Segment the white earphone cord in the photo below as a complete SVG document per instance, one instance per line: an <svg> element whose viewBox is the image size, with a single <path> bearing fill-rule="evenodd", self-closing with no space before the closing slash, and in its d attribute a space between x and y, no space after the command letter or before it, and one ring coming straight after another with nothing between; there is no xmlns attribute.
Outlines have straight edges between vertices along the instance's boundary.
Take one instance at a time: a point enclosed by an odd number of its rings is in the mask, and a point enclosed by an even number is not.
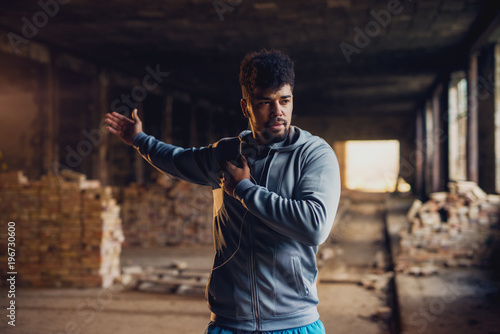
<svg viewBox="0 0 500 334"><path fill-rule="evenodd" d="M237 248L229 258L221 264L216 267L212 268L212 271L220 268L226 264L233 258L240 248L241 245L242 231L244 220L248 212L248 209L243 216L242 219L240 227L238 244ZM262 180L262 179L267 161L271 151L274 148L275 144L273 144L268 153L265 160L263 170L262 170L260 178L259 183L256 182L255 178L251 175L251 177L255 183L259 184Z"/></svg>

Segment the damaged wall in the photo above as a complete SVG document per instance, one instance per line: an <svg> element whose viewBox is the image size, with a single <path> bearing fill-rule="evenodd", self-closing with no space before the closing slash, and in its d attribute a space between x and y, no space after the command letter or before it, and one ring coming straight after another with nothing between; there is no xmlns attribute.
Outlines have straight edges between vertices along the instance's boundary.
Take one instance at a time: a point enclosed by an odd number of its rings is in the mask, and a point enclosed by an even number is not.
<svg viewBox="0 0 500 334"><path fill-rule="evenodd" d="M38 62L6 54L0 52L0 112L1 116L0 149L8 168L13 170L24 169L29 177L39 177L42 171L39 167L43 165L43 148L45 144L47 129L42 125L47 121L43 118L47 111L47 87L46 83L47 71L47 66Z"/></svg>
<svg viewBox="0 0 500 334"><path fill-rule="evenodd" d="M7 45L0 45L0 113L2 117L0 136L0 149L8 170L23 170L28 177L35 178L48 173L56 174L65 169L80 173L110 185L125 185L131 182L145 183L152 180L155 169L143 161L133 148L127 146L105 129L104 118L106 113L114 110L129 116L134 107L138 107L145 131L163 140L187 147L207 144L224 136L237 135L241 129L247 129L247 120L237 111L239 106L236 100L234 111L224 108L198 95L175 88L172 84L176 81L169 79L170 74L161 63L146 66L141 74L129 73L122 70L102 67L98 64L36 42L32 40L18 55ZM0 30L0 38L6 34Z"/></svg>

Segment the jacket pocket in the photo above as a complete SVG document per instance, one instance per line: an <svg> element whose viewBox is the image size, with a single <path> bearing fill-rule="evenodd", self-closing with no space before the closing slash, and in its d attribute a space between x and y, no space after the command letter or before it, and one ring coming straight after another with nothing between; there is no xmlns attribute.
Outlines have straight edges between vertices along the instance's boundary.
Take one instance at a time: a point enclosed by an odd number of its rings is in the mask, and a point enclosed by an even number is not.
<svg viewBox="0 0 500 334"><path fill-rule="evenodd" d="M301 264L300 257L292 257L292 264L295 281L300 296L304 297L309 295L310 290L304 278Z"/></svg>

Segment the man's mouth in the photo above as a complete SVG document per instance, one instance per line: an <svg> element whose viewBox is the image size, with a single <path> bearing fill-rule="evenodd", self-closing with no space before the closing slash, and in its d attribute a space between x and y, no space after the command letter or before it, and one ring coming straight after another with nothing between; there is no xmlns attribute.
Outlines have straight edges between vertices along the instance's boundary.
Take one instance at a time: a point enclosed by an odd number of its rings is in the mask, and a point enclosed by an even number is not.
<svg viewBox="0 0 500 334"><path fill-rule="evenodd" d="M273 122L275 123L271 123L269 126L273 131L282 129L283 127L284 129L284 124L281 122Z"/></svg>
<svg viewBox="0 0 500 334"><path fill-rule="evenodd" d="M279 120L274 120L269 123L268 123L267 127L273 131L277 131L283 129L285 126L285 121Z"/></svg>

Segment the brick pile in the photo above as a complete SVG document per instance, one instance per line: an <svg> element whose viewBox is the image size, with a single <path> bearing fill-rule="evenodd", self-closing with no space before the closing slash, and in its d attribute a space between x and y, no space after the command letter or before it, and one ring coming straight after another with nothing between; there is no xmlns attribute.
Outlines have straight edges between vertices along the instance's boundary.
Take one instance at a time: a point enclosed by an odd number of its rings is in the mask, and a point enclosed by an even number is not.
<svg viewBox="0 0 500 334"><path fill-rule="evenodd" d="M488 195L474 183L462 181L449 183L449 192L432 193L429 201L423 203L419 200L415 200L407 215L410 224L408 230L400 232L400 253L396 260L396 271L419 275L432 274L437 272L438 267L443 266L451 267L462 266L466 267L473 266L485 267L489 266L494 250L494 245L500 242L499 218L500 214L500 195Z"/></svg>
<svg viewBox="0 0 500 334"><path fill-rule="evenodd" d="M112 197L110 187L101 187L98 181L85 179L84 175L73 173L64 173L60 176L44 176L38 181L28 181L20 171L0 173L0 215L3 222L16 222L16 263L20 285L36 287L108 287L120 274L120 255L123 238L119 214L120 208ZM6 263L6 249L2 248L0 253L1 263ZM1 240L6 240L6 226L0 233ZM1 268L3 276L6 268Z"/></svg>
<svg viewBox="0 0 500 334"><path fill-rule="evenodd" d="M160 178L156 184L150 184L143 186L132 184L122 190L121 199L123 227L126 245L134 246L151 247L170 245L185 245L204 244L209 245L213 244L212 225L212 194L210 188L192 184L165 176Z"/></svg>

